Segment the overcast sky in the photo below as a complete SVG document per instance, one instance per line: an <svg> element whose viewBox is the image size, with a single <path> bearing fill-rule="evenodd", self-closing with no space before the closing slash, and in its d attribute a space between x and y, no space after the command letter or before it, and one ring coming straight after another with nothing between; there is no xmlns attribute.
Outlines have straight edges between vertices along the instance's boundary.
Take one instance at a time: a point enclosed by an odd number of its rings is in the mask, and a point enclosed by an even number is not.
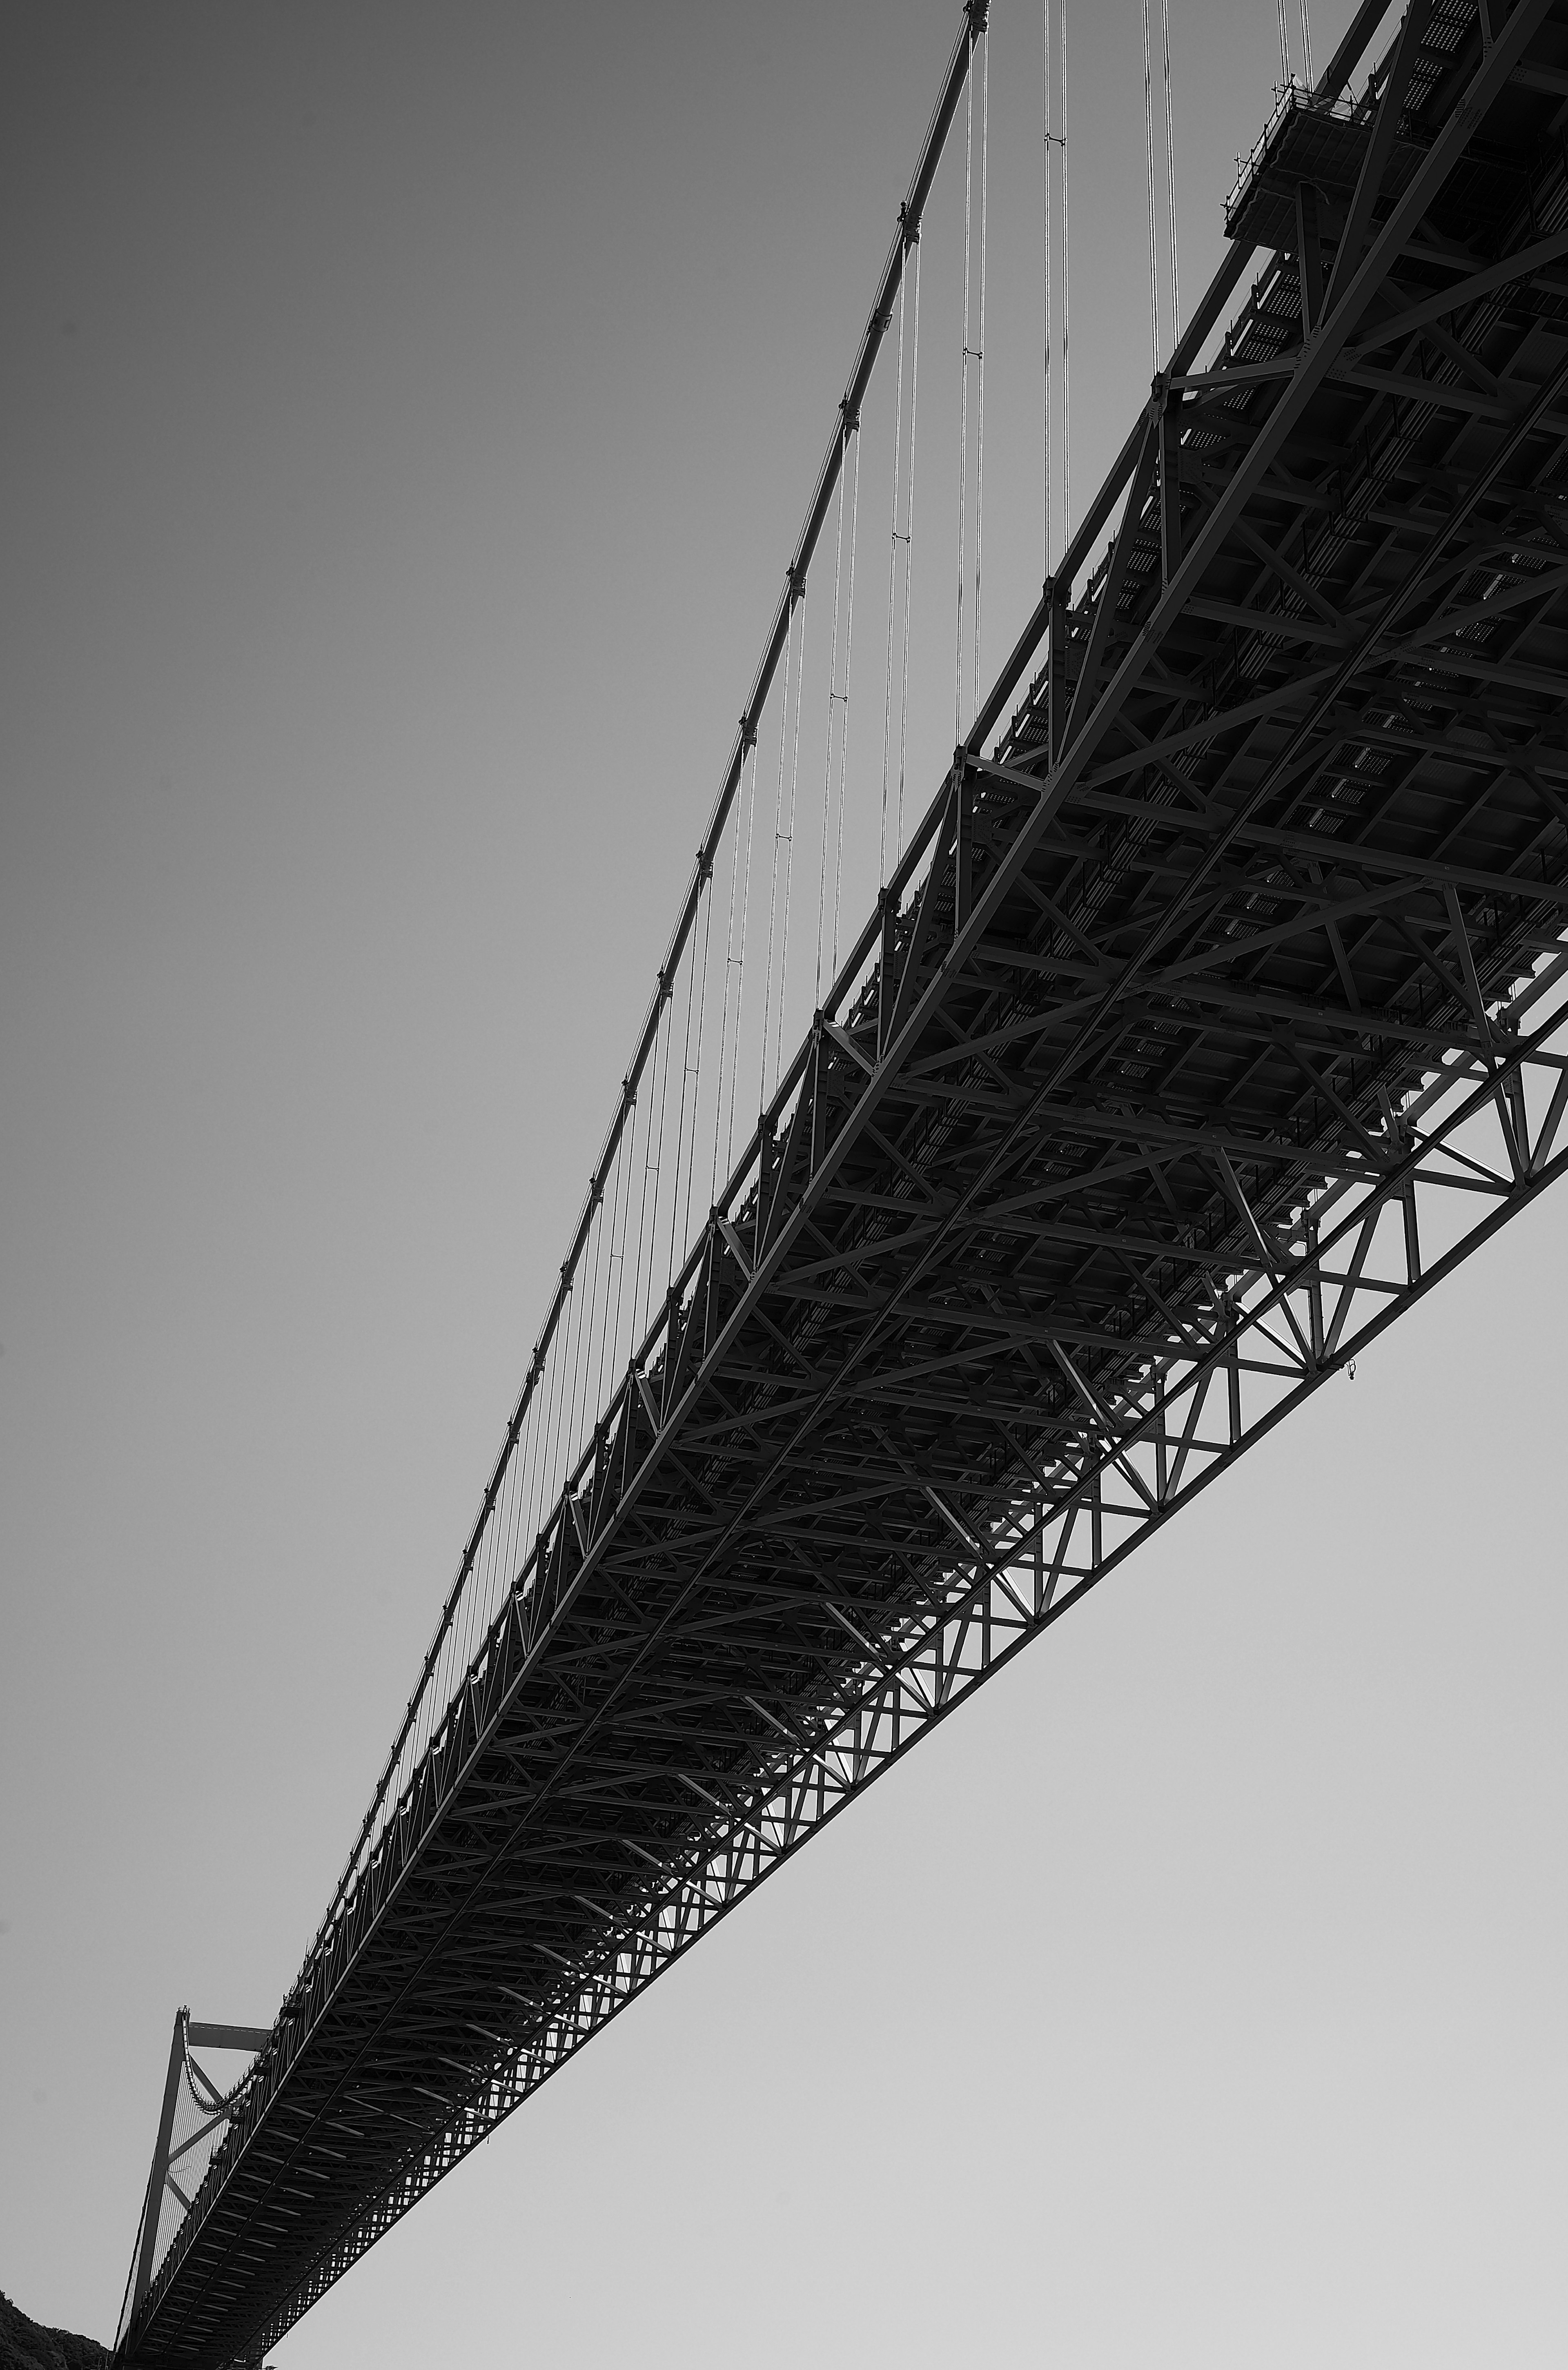
<svg viewBox="0 0 1568 2370"><path fill-rule="evenodd" d="M959 17L951 0L419 7L384 4L39 7L12 20L0 110L6 340L0 539L0 2286L37 2319L111 2335L153 2138L172 2013L267 2023L315 1931L406 1696L512 1404L721 772ZM289 2370L486 2362L709 2365L1053 2361L1086 2369L1562 2363L1568 2332L1568 1923L1562 1449L1568 1207L1548 1198L1264 1444L638 2003L353 2272L278 2350ZM1146 394L1149 368L1137 0L1073 15L1074 477L1081 507ZM999 660L1040 582L1039 14L995 0L986 611ZM1279 74L1274 0L1172 0L1183 286L1190 303L1220 254L1219 202ZM916 752L922 802L944 760L937 731ZM1348 6L1313 17L1320 65Z"/></svg>

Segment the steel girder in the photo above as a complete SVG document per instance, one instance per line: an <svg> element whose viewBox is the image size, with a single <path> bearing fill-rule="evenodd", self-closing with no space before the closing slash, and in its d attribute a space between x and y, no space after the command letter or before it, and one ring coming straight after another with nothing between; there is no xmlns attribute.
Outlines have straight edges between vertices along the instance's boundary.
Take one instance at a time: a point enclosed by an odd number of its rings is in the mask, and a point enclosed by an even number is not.
<svg viewBox="0 0 1568 2370"><path fill-rule="evenodd" d="M136 2363L220 2363L277 2337L378 2235L648 1981L995 1669L1562 1170L1568 1146L1568 7L1416 0L1367 99L1334 116L1333 155L1286 109L1232 205L1241 248L1253 200L1291 222L1212 368L1193 370L1202 326L1153 395L1097 515L1121 523L1087 586L1055 582L575 1474L372 1859L319 1937L124 2350Z"/></svg>

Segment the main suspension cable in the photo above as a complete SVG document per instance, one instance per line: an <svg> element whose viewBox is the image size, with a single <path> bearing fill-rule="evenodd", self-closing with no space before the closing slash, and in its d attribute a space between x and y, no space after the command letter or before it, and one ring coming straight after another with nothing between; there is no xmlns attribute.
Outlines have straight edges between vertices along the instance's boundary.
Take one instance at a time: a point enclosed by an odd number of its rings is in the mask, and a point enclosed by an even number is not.
<svg viewBox="0 0 1568 2370"><path fill-rule="evenodd" d="M450 1632L513 1455L520 1474L520 1504L533 1509L552 1447L538 1419L541 1399L559 1384L562 1356L554 1348L578 1268L624 1135L640 1126L645 1139L653 1132L651 1070L657 1059L661 1030L668 1035L668 999L662 985L643 1020L609 1133L529 1362L527 1374L478 1517L358 1834L340 1876L317 1943L335 1921L384 1821L388 1788L406 1763L410 1739L426 1731L439 1660L453 1643ZM970 67L974 14L967 11L905 203L894 240L857 354L847 399L858 413L891 321L894 293L901 298L908 252L917 238L921 216ZM709 870L734 809L766 704L778 675L795 598L792 582L780 600L705 836L704 863ZM790 568L803 580L824 526L841 449L836 433L822 470ZM696 926L704 883L700 866L677 918L664 968L674 971ZM617 1300L624 1305L628 1267L625 1238L636 1181L628 1168L622 1197L621 1252L616 1260ZM738 1018L729 1041L733 1072L742 1033ZM732 1156L734 1098L732 1094L726 1141ZM753 765L750 828L754 832L757 778ZM745 963L737 955L735 986L739 991ZM906 708L908 616L905 630ZM891 742L891 696L886 703ZM639 1262L645 1247L640 1228Z"/></svg>

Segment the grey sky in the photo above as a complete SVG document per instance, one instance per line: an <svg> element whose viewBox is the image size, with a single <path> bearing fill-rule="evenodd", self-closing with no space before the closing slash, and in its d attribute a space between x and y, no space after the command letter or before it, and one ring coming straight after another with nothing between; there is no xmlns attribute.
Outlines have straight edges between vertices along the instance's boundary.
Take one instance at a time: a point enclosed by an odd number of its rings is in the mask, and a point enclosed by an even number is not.
<svg viewBox="0 0 1568 2370"><path fill-rule="evenodd" d="M370 1791L508 1413L713 794L959 14L950 0L552 8L51 6L12 24L0 155L6 211L0 808L0 2284L33 2318L110 2335L131 2248L173 2010L265 2022L299 1964ZM1559 2363L1568 2331L1562 1514L1563 1210L1549 1197L1019 1663L634 2008L358 2268L280 2349L291 2370L487 2358L559 2364L1048 2361L1081 2365ZM1139 15L1121 1L1074 14L1074 483L1083 503L1147 388ZM1039 581L1039 12L995 0L986 526L991 661L1009 644ZM1184 292L1195 296L1219 252L1219 201L1279 72L1273 0L1173 0ZM952 456L932 443L931 551L944 546ZM934 692L916 796L933 789L944 755ZM1320 64L1349 7L1313 14Z"/></svg>

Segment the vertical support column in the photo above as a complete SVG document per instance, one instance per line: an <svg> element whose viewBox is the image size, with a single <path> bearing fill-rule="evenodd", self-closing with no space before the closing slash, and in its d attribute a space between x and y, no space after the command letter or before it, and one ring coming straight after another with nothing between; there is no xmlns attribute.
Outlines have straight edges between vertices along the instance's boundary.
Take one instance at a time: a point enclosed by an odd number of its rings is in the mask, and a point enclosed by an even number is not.
<svg viewBox="0 0 1568 2370"><path fill-rule="evenodd" d="M188 2009L182 2007L175 2018L165 2093L150 2175L130 2319L134 2320L151 2284L164 2192L167 2179L173 2120L184 2055Z"/></svg>
<svg viewBox="0 0 1568 2370"><path fill-rule="evenodd" d="M967 921L973 900L973 790L966 763L966 754L962 746L955 750L952 770L954 872L954 935L955 940Z"/></svg>
<svg viewBox="0 0 1568 2370"><path fill-rule="evenodd" d="M808 1176L814 1175L825 1150L825 1115L824 1110L824 1030L820 1011L813 1019L813 1040L806 1077L802 1083L801 1093L810 1097L810 1128L807 1166Z"/></svg>
<svg viewBox="0 0 1568 2370"><path fill-rule="evenodd" d="M1324 1354L1325 1335L1322 1283L1319 1250L1319 1229L1315 1214L1308 1211L1303 1221L1308 1256L1310 1263L1308 1285L1310 1349L1314 1368L1321 1363Z"/></svg>
<svg viewBox="0 0 1568 2370"><path fill-rule="evenodd" d="M1064 741L1072 689L1067 664L1069 625L1066 587L1060 577L1053 577L1047 586L1047 706L1049 756L1053 766L1059 756Z"/></svg>
<svg viewBox="0 0 1568 2370"><path fill-rule="evenodd" d="M1182 553L1182 526L1180 480L1180 456L1182 395L1170 389L1163 378L1156 381L1156 399L1159 408L1159 485L1162 581L1168 583L1180 567Z"/></svg>
<svg viewBox="0 0 1568 2370"><path fill-rule="evenodd" d="M1505 1108L1507 1131L1511 1137L1509 1150L1516 1181L1528 1175L1529 1168L1529 1128L1523 1072L1517 1066L1507 1074L1503 1082L1503 1096Z"/></svg>
<svg viewBox="0 0 1568 2370"><path fill-rule="evenodd" d="M767 1217L775 1178L777 1144L775 1131L767 1113L759 1117L758 1138L757 1184L754 1219L752 1256L754 1265L762 1259L766 1246Z"/></svg>
<svg viewBox="0 0 1568 2370"><path fill-rule="evenodd" d="M1297 259L1301 300L1303 339L1310 338L1320 323L1323 307L1323 288L1319 194L1314 184L1304 181L1297 184L1296 203Z"/></svg>
<svg viewBox="0 0 1568 2370"><path fill-rule="evenodd" d="M879 903L881 950L878 981L878 1058L884 1054L891 1034L897 983L894 975L894 964L896 949L896 928L897 908L894 893L884 885L879 892Z"/></svg>

